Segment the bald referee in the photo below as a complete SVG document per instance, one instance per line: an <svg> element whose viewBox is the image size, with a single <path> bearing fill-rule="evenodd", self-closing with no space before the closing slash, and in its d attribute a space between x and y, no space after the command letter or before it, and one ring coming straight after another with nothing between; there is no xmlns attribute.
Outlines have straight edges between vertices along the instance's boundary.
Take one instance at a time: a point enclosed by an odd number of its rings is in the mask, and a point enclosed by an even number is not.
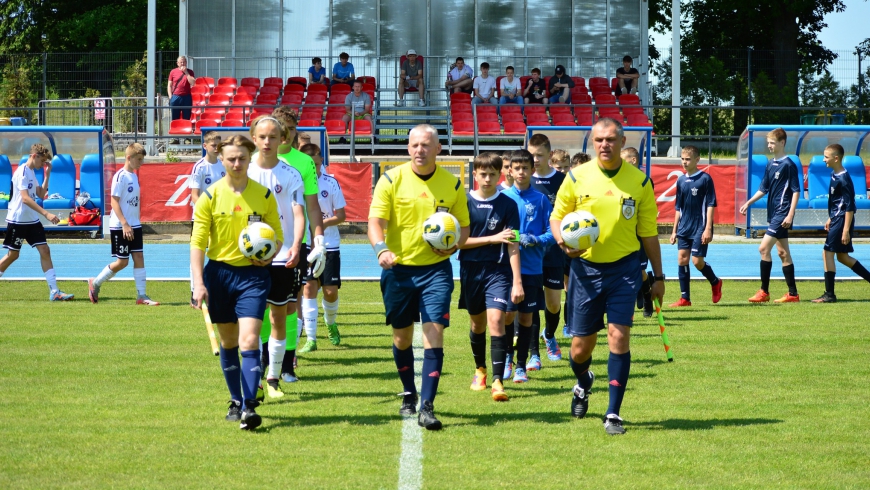
<svg viewBox="0 0 870 490"><path fill-rule="evenodd" d="M419 125L410 131L408 149L411 161L385 172L377 183L370 208L368 235L382 270L380 283L386 312L386 323L392 326L394 360L405 391L400 415L413 415L416 411L417 392L415 382L413 346L414 322L422 321L424 352L422 371L421 402L417 423L428 430L439 430L443 424L435 417L433 405L443 364L443 330L449 326L451 298L454 286L452 268L448 257L457 249L443 250L432 249L422 238L423 223L429 216L440 211L450 212L459 222L461 231L457 246L463 245L468 237L470 221L465 188L458 178L435 163L441 149L437 129L428 125Z"/></svg>
<svg viewBox="0 0 870 490"><path fill-rule="evenodd" d="M614 435L624 434L623 422L619 414L629 375L631 358L629 343L636 296L642 282L638 266L639 236L653 270L652 297L661 301L664 289L660 247L657 234L657 210L651 181L644 173L621 159L620 152L626 141L621 123L609 118L602 118L592 127L592 141L598 157L586 165L576 167L569 172L557 195L555 207L551 217L551 228L557 244L572 258L567 299L568 331L573 338L571 348L571 366L578 381L573 391L572 415L579 418L586 416L594 375L589 369L599 331L605 328L603 315L607 315L607 336L610 353L608 361L609 403L604 419L604 427L607 434ZM598 242L588 250L575 250L566 246L561 236L560 222L566 214L578 210L590 211L597 218L600 230Z"/></svg>

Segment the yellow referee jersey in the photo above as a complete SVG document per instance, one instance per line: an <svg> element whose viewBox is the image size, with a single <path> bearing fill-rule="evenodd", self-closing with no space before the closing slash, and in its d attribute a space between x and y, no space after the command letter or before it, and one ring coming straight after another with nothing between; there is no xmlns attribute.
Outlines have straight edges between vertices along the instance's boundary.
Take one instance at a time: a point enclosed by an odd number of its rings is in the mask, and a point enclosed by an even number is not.
<svg viewBox="0 0 870 490"><path fill-rule="evenodd" d="M439 211L449 212L458 219L460 226L466 227L470 225L466 193L461 181L448 171L437 165L434 175L424 182L412 169L412 163L408 162L388 171L381 176L375 188L368 218L379 218L388 220L385 242L387 246L398 258L398 264L420 266L433 264L449 259L432 253L431 247L422 239L423 222L430 216Z"/></svg>
<svg viewBox="0 0 870 490"><path fill-rule="evenodd" d="M581 210L589 211L597 218L600 232L597 243L580 256L587 261L598 263L611 263L639 250L638 236L645 237L657 236L657 208L651 180L641 171L629 164L624 162L613 178L608 177L599 166L597 158L592 161L571 170L558 191L554 210L551 215L551 220L560 220L570 212Z"/></svg>
<svg viewBox="0 0 870 490"><path fill-rule="evenodd" d="M229 186L225 177L217 182L197 200L194 210L194 221L191 242L191 249L207 250L207 258L236 266L251 266L251 261L242 254L238 246L238 239L242 231L250 222L261 221L272 227L276 234L276 239L283 242L283 233L280 222L277 202L270 190L251 179L242 194L236 194Z"/></svg>

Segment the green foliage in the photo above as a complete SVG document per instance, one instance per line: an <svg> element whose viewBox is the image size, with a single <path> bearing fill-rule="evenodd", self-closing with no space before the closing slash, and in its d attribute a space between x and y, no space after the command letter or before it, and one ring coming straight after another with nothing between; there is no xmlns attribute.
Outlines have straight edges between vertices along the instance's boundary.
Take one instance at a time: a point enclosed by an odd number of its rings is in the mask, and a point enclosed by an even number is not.
<svg viewBox="0 0 870 490"><path fill-rule="evenodd" d="M96 89L88 88L87 88L85 92L84 98L99 98L101 95L100 91Z"/></svg>
<svg viewBox="0 0 870 490"><path fill-rule="evenodd" d="M17 56L3 68L0 84L0 107L23 108L19 110L10 110L2 111L3 115L9 117L30 117L30 111L22 109L36 105L36 95L33 91L31 64Z"/></svg>
<svg viewBox="0 0 870 490"><path fill-rule="evenodd" d="M146 96L147 86L147 52L145 52L142 59L135 62L124 70L124 78L121 83L123 96L128 97L142 97Z"/></svg>

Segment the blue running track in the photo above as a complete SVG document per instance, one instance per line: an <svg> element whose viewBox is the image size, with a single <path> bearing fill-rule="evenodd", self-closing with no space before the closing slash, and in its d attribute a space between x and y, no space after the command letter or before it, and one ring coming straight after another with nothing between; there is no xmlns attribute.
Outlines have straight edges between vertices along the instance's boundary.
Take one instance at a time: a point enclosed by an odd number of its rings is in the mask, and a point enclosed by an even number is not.
<svg viewBox="0 0 870 490"><path fill-rule="evenodd" d="M64 280L84 280L97 275L112 259L109 244L50 244L53 261L58 278ZM726 279L757 279L759 271L759 256L756 244L714 244L710 246L707 259L717 275ZM146 244L144 253L149 280L189 280L189 246L185 244ZM370 246L362 244L342 245L342 277L346 280L374 280L380 277L380 268L375 259ZM822 244L790 244L798 279L823 279ZM9 268L2 279L44 279L36 250L25 246L18 261ZM662 244L664 272L671 279L677 279L677 247ZM852 256L870 267L870 244L858 244ZM853 271L838 263L837 279L857 278ZM774 251L773 278L782 278L780 263ZM132 279L132 264L115 277L119 279ZM455 256L451 258L455 278L459 275L459 268ZM692 267L692 279L703 279L700 273Z"/></svg>

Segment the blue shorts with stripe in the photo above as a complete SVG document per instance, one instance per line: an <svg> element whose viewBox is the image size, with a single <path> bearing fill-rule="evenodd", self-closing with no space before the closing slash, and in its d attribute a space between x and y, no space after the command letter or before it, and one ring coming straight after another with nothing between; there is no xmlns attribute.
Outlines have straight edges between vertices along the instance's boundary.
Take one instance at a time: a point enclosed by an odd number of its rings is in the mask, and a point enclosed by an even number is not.
<svg viewBox="0 0 870 490"><path fill-rule="evenodd" d="M382 271L380 283L386 314L386 323L397 329L409 327L419 320L425 323L432 322L448 327L450 318L450 306L454 285L452 274L452 267L448 259L435 264L423 266L395 265L391 269Z"/></svg>
<svg viewBox="0 0 870 490"><path fill-rule="evenodd" d="M518 312L525 313L533 313L543 309L543 274L534 275L522 274L521 277L524 293L524 300L515 306Z"/></svg>
<svg viewBox="0 0 870 490"><path fill-rule="evenodd" d="M842 240L842 236L844 228L844 221L842 218L837 220L832 220L823 249L828 252L841 253L853 253L854 250L851 239L848 245L843 245ZM854 221L853 219L850 229L850 237L854 236Z"/></svg>
<svg viewBox="0 0 870 490"><path fill-rule="evenodd" d="M516 311L516 305L511 302L510 298L512 286L512 271L509 264L500 264L489 262L460 261L460 294L458 308L467 310L470 315L476 315L492 308L506 312Z"/></svg>
<svg viewBox="0 0 870 490"><path fill-rule="evenodd" d="M206 264L203 273L204 284L208 292L208 307L211 320L215 323L237 323L239 318L254 318L262 320L266 307L267 298L271 287L271 280L269 267L250 266L233 266L222 262L211 260Z"/></svg>
<svg viewBox="0 0 870 490"><path fill-rule="evenodd" d="M638 255L637 251L611 263L598 264L579 259L573 259L566 302L568 330L571 335L584 337L595 333L604 328L604 317L606 313L608 323L632 326L637 294L641 284L641 271L638 265Z"/></svg>
<svg viewBox="0 0 870 490"><path fill-rule="evenodd" d="M787 239L789 234L789 229L782 226L782 223L785 217L786 216L775 216L769 223L768 227L765 233L767 235L769 235L777 239Z"/></svg>
<svg viewBox="0 0 870 490"><path fill-rule="evenodd" d="M707 244L702 244L702 238L700 234L696 236L687 237L681 236L677 236L678 250L691 250L691 256L700 257L706 257L708 246Z"/></svg>

